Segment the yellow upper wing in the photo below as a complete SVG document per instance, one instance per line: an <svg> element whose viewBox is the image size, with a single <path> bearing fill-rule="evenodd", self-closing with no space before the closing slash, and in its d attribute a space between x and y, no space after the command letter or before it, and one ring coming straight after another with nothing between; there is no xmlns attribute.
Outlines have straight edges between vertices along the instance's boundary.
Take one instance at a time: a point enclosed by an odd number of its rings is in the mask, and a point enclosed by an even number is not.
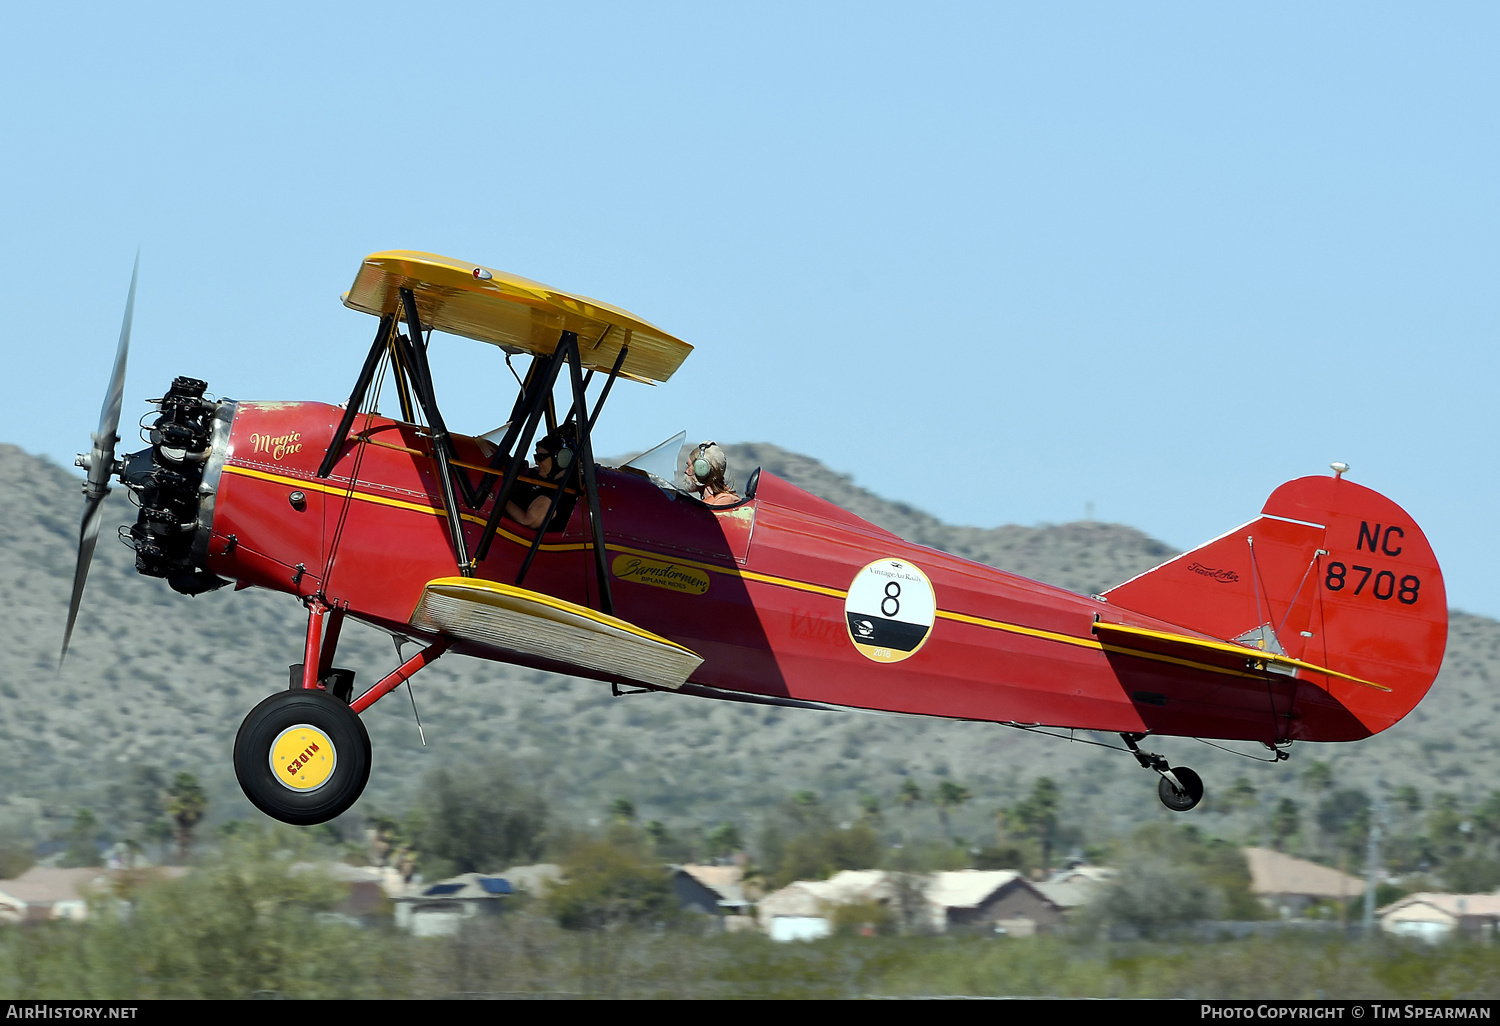
<svg viewBox="0 0 1500 1026"><path fill-rule="evenodd" d="M412 289L423 326L535 354L552 354L564 329L578 334L583 365L608 372L623 346L630 348L620 374L652 383L667 380L692 351L692 346L622 309L585 297L564 292L520 276L427 253L397 250L375 253L365 258L349 291L342 298L347 307L380 316L400 311L399 288Z"/></svg>

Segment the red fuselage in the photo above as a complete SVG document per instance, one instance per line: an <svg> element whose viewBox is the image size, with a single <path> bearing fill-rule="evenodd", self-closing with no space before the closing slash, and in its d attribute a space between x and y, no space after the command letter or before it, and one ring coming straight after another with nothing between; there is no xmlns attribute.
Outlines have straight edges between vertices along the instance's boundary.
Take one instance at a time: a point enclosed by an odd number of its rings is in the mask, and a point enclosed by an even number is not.
<svg viewBox="0 0 1500 1026"><path fill-rule="evenodd" d="M705 658L690 683L727 692L934 716L1119 732L1168 734L1263 741L1358 739L1389 726L1393 717L1352 706L1334 689L1284 674L1247 681L1188 661L1108 652L1092 631L1097 618L1172 631L1171 624L909 542L766 473L752 501L720 510L665 491L637 472L600 468L598 482L615 615L693 650ZM429 442L418 427L362 415L327 479L314 477L343 409L323 403L240 403L235 415L213 513L207 568L224 578L342 605L362 620L415 635L408 623L428 581L458 573ZM884 559L909 563L929 579L936 609L928 634L911 656L888 662L855 644L845 599L861 569ZM588 606L599 605L588 530L581 501L565 530L547 535L524 587ZM506 519L477 576L513 584L533 532ZM475 551L489 508L462 511L470 552ZM539 666L536 660L470 643L456 646L467 654ZM460 462L487 464L475 440L455 437Z"/></svg>

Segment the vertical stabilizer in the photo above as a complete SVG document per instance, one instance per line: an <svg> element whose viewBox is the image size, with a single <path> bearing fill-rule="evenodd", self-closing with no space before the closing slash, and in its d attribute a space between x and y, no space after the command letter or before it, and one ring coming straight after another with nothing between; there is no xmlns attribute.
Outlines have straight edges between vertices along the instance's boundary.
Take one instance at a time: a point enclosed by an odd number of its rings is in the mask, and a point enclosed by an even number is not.
<svg viewBox="0 0 1500 1026"><path fill-rule="evenodd" d="M1258 518L1110 590L1104 596L1110 604L1227 641L1288 656L1388 687L1390 692L1328 682L1329 691L1374 733L1395 723L1423 698L1439 670L1446 644L1448 613L1442 573L1424 533L1401 507L1379 493L1339 477L1318 476L1289 481L1273 492Z"/></svg>

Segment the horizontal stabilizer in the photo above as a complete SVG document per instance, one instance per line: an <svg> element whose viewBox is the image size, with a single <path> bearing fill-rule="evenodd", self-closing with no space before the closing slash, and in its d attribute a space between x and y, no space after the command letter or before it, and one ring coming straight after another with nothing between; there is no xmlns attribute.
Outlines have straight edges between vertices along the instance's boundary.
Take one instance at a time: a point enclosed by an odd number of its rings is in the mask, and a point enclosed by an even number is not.
<svg viewBox="0 0 1500 1026"><path fill-rule="evenodd" d="M1100 622L1094 625L1094 631L1107 650L1178 662L1202 664L1233 670L1241 670L1258 677L1261 671L1292 673L1299 671L1314 673L1349 681L1384 692L1392 690L1382 685L1301 660L1228 642L1194 637L1133 626Z"/></svg>
<svg viewBox="0 0 1500 1026"><path fill-rule="evenodd" d="M677 689L704 660L691 650L615 617L558 598L501 583L472 578L452 577L429 581L410 620L412 626L493 647L565 663L651 685Z"/></svg>

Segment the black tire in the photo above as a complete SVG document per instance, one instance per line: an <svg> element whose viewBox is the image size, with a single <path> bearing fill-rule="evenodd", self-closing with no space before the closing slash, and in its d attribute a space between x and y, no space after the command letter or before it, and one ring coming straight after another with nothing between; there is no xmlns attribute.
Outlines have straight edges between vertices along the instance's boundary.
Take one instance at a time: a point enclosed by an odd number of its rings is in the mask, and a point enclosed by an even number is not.
<svg viewBox="0 0 1500 1026"><path fill-rule="evenodd" d="M359 798L367 782L371 765L371 745L361 718L345 704L322 689L303 689L273 693L247 715L236 737L233 760L237 778L248 799L265 814L292 825L312 825L328 821L347 810ZM293 768L289 780L296 778L300 783L284 783L272 766L274 748L282 770L305 765L308 772L298 776Z"/></svg>
<svg viewBox="0 0 1500 1026"><path fill-rule="evenodd" d="M1179 790L1164 776L1159 778L1158 795L1163 805L1170 810L1178 812L1188 811L1196 807L1201 801L1204 794L1204 786L1200 777L1193 771L1185 767L1176 767L1171 770L1185 790Z"/></svg>

